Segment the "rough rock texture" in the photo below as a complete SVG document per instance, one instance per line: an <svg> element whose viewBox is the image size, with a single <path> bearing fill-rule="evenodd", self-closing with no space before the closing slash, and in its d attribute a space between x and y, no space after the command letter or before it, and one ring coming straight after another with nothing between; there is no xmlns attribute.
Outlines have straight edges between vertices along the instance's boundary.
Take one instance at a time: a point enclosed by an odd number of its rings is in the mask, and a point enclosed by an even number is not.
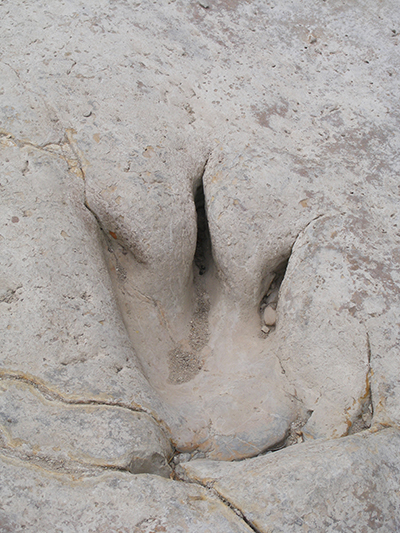
<svg viewBox="0 0 400 533"><path fill-rule="evenodd" d="M399 339L399 114L398 110L400 17L397 1L363 2L280 0L144 1L102 0L33 2L6 0L1 3L0 68L0 318L1 344L0 363L2 439L4 454L62 471L98 476L106 467L165 474L183 458L242 459L315 438L315 456L322 461L327 445L317 439L338 439L328 445L341 447L342 438L369 428L398 427L400 418ZM269 307L276 311L276 324L265 325L263 317ZM91 430L79 432L79 423L87 428L87 416L94 422Z"/></svg>
<svg viewBox="0 0 400 533"><path fill-rule="evenodd" d="M278 312L278 324L274 341L276 350L289 380L295 385L298 396L313 413L303 429L305 436L338 436L370 426L373 413L375 423L399 425L398 404L394 399L398 374L396 361L393 357L393 338L380 332L392 329L388 324L393 323L393 334L398 331L390 317L399 312L399 247L393 234L391 216L383 220L361 204L357 216L353 214L322 217L310 224L296 241L281 290Z"/></svg>
<svg viewBox="0 0 400 533"><path fill-rule="evenodd" d="M358 533L370 531L392 532L400 529L400 471L397 458L400 441L400 431L393 429L386 429L376 433L365 432L341 439L320 442L306 443L257 458L235 463L196 461L182 464L179 468L184 477L213 488L234 507L242 511L254 530L263 533L272 532L353 531Z"/></svg>
<svg viewBox="0 0 400 533"><path fill-rule="evenodd" d="M136 417L135 426L138 440L150 430L158 433L156 448L163 442L165 446L163 452L166 461L170 454L170 445L163 429L157 424L153 406L163 407L143 376L119 316L113 297L99 242L96 225L83 205L83 180L74 173L68 172L65 162L46 152L51 148L41 149L26 145L19 146L13 139L3 138L2 180L3 194L1 254L2 261L1 308L2 351L0 377L20 379L44 391L51 397L70 403L97 403L107 405L121 405L150 416Z"/></svg>
<svg viewBox="0 0 400 533"><path fill-rule="evenodd" d="M35 388L20 381L4 380L0 382L0 440L3 453L13 456L20 457L45 466L49 464L58 471L77 472L83 471L95 466L128 470L133 473L151 472L169 477L171 470L167 463L171 457L172 451L167 437L161 433L155 421L145 413L134 412L120 407L90 404L85 405L63 403L60 398L49 400Z"/></svg>
<svg viewBox="0 0 400 533"><path fill-rule="evenodd" d="M1 501L0 518L0 530L5 533L48 531L57 530L64 533L80 532L85 533L96 531L144 533L159 532L182 533L207 533L214 530L223 533L251 533L250 527L216 497L203 488L149 475L134 476L124 473L114 472L90 479L81 479L70 476L59 476L17 461L1 458L0 468L2 482L0 488Z"/></svg>
<svg viewBox="0 0 400 533"><path fill-rule="evenodd" d="M144 394L143 401L149 388L133 355L133 351L119 318L103 258L95 222L84 206L83 180L69 171L66 162L50 153L50 148L40 149L3 137L2 156L2 237L1 241L3 269L1 291L3 345L1 357L4 370L34 376L58 388L63 393L75 398L96 397L111 401L122 400L124 392L114 399L112 394L115 375L129 373L129 387L124 401L132 401L135 394Z"/></svg>

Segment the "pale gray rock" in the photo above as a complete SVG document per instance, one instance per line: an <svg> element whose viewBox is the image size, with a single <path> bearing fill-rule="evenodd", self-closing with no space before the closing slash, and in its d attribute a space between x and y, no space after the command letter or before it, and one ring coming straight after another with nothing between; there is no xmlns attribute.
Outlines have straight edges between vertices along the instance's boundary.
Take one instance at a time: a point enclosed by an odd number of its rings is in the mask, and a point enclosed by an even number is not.
<svg viewBox="0 0 400 533"><path fill-rule="evenodd" d="M146 432L148 416L155 423L150 450L165 442L163 461L168 461L171 441L177 452L217 459L239 459L305 439L342 436L370 426L399 425L398 316L399 186L398 39L396 0L365 4L331 2L215 0L206 9L199 1L121 2L81 0L26 3L9 0L1 3L0 128L1 144L0 325L4 347L0 357L1 377L21 380L64 405L95 402L101 408L129 409L141 414L143 423L130 426L135 443ZM263 308L276 305L277 328L261 332Z"/></svg>
<svg viewBox="0 0 400 533"><path fill-rule="evenodd" d="M194 485L164 479L157 476L145 475L134 476L120 472L105 473L99 477L82 479L73 476L52 474L40 468L30 466L15 460L9 460L1 456L0 469L2 482L0 486L1 507L0 512L0 525L2 533L53 531L57 528L60 533L115 531L137 532L204 533L211 531L223 533L250 533L251 529L246 523L209 491Z"/></svg>
<svg viewBox="0 0 400 533"><path fill-rule="evenodd" d="M279 533L325 531L323 532L352 531L359 533L369 531L394 532L400 528L400 472L397 459L400 442L400 432L396 429L386 429L376 433L365 432L341 439L300 444L265 456L234 463L213 462L200 460L182 464L178 467L183 477L214 488L225 499L242 512L255 531L262 533L272 532Z"/></svg>
<svg viewBox="0 0 400 533"><path fill-rule="evenodd" d="M159 430L159 426L149 415L114 406L88 404L84 405L63 403L59 398L50 400L38 390L20 381L10 380L1 380L0 385L0 440L3 453L60 471L64 471L78 474L93 467L116 468L134 473L143 473L148 472L168 477L172 471L167 462L173 456L168 438Z"/></svg>
<svg viewBox="0 0 400 533"><path fill-rule="evenodd" d="M20 379L67 403L95 403L107 405L119 405L138 411L131 420L130 438L147 441L148 445L138 449L147 465L152 450L162 456L156 467L162 469L171 454L168 429L160 427L155 412L162 413L163 407L144 377L124 328L116 305L103 256L96 222L93 216L84 206L83 182L77 166L68 171L66 158L72 156L67 146L42 148L17 141L11 137L2 137L2 207L1 214L2 226L0 242L1 254L1 289L0 318L2 341L0 379ZM59 414L65 413L66 406L60 405ZM24 440L29 441L29 430L27 426ZM91 448L90 440L81 446ZM28 446L35 447L34 437ZM29 408L25 416L29 418L31 414ZM103 432L108 424L104 421ZM154 436L154 445L149 444Z"/></svg>
<svg viewBox="0 0 400 533"><path fill-rule="evenodd" d="M17 65L16 69L6 61L2 61L0 68L1 89L0 94L1 103L0 124L0 135L10 135L24 143L32 144L43 148L62 143L65 136L65 130L50 102L43 100L42 95L31 87L29 81L21 79Z"/></svg>
<svg viewBox="0 0 400 533"><path fill-rule="evenodd" d="M294 386L298 396L312 415L303 429L305 437L336 437L363 427L363 418L367 428L373 413L375 423L398 424L397 391L392 379L396 374L391 346L393 338L384 339L375 325L383 320L390 332L390 314L399 308L399 284L398 239L390 226L390 215L385 221L372 210L360 207L358 215L322 217L310 224L296 241L280 293L276 336L269 336L268 340L279 357L289 380ZM393 391L385 399L384 389ZM392 210L388 201L386 214Z"/></svg>
<svg viewBox="0 0 400 533"><path fill-rule="evenodd" d="M120 380L122 390L113 392L116 375L128 373L131 390L124 399L134 405L135 394L139 405L141 393L143 403L153 395L143 376L120 320L102 254L97 226L94 218L84 206L83 182L81 177L68 171L67 164L61 157L29 145L19 146L15 140L3 138L2 155L2 237L0 244L2 251L2 286L7 295L1 303L1 326L4 342L1 357L2 372L18 373L42 380L62 393L77 398L97 398L116 402L123 399L124 378ZM28 170L25 177L23 170L27 160Z"/></svg>
<svg viewBox="0 0 400 533"><path fill-rule="evenodd" d="M264 309L263 314L263 320L265 325L268 326L274 326L276 322L276 311L272 306L268 306Z"/></svg>
<svg viewBox="0 0 400 533"><path fill-rule="evenodd" d="M171 431L174 443L183 452L200 446L212 456L230 459L254 454L279 442L310 409L287 375L282 374L275 350L269 349L273 338L260 339L260 304L298 237L312 219L322 214L357 211L361 202L385 202L397 189L398 160L392 157L399 143L395 98L396 36L392 31L392 1L367 7L296 2L292 5L217 1L205 10L198 2L120 3L115 6L94 2L26 6L2 5L7 63L20 90L49 112L29 117L30 127L21 135L21 118L28 103L13 96L3 122L5 132L26 139L32 130L33 143L47 144L42 130L58 132L60 127L85 179L85 202L96 216L103 233L106 258L123 319L143 371L155 392L148 391L148 400ZM313 435L343 435L345 414L351 393L358 398L365 361L365 348L357 331L353 356L345 369L346 396L331 411L337 415L324 430L322 420ZM202 175L212 251L202 265L201 254L193 261L196 245L195 193ZM332 397L319 400L327 412L340 395L340 387ZM207 268L201 282L191 272ZM319 377L324 380L333 370L326 367ZM316 404L320 390L316 390L309 403ZM329 332L334 346L336 331ZM360 411L358 403L349 418ZM163 401L156 403L156 391ZM254 388L254 375L260 387Z"/></svg>

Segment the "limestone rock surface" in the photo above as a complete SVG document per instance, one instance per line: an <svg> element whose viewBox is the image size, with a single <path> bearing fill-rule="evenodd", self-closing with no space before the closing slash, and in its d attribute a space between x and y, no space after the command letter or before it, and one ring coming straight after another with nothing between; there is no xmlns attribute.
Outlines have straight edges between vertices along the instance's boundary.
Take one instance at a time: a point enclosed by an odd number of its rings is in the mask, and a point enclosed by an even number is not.
<svg viewBox="0 0 400 533"><path fill-rule="evenodd" d="M383 340L374 324L379 320L389 325L391 313L399 310L399 289L397 281L399 274L399 245L390 223L391 202L386 203L387 220L376 216L373 210L360 206L358 214L321 217L310 224L296 241L281 289L276 336L272 341L287 375L296 388L296 393L312 414L303 430L304 435L314 438L321 436L330 437L340 436L370 426L373 414L375 424L398 424L398 412L394 402L383 399L382 391L392 383L392 376L397 374L390 347L391 340ZM381 358L383 351L386 369L383 373Z"/></svg>
<svg viewBox="0 0 400 533"><path fill-rule="evenodd" d="M215 463L201 460L184 463L179 467L184 477L212 487L234 507L241 510L255 531L263 533L272 532L353 531L359 533L366 531L381 531L387 533L398 530L400 526L400 472L397 459L400 436L398 429L385 429L377 433L364 432L341 439L300 444L265 456L234 463Z"/></svg>
<svg viewBox="0 0 400 533"><path fill-rule="evenodd" d="M22 380L34 387L41 388L51 397L70 403L97 403L105 405L121 405L144 414L129 421L139 440L145 436L151 428L155 438L155 449L160 452L166 465L172 450L165 429L160 427L154 408L162 405L143 375L120 319L105 266L94 219L84 206L82 177L67 171L66 162L49 148L44 149L3 137L2 155L2 190L3 196L1 254L1 313L2 347L0 376L4 379ZM28 418L34 414L28 409L24 416ZM143 461L148 459L148 452L144 450ZM119 373L121 377L118 382L113 378ZM60 404L60 414L66 409Z"/></svg>
<svg viewBox="0 0 400 533"><path fill-rule="evenodd" d="M296 478L302 461L324 475L323 465L338 464L342 450L363 487L374 487L374 472L361 469L362 458L387 473L389 486L379 477L379 488L398 493L398 478L393 459L400 417L399 331L400 169L399 71L400 16L397 1L363 2L280 0L161 0L157 2L110 0L32 2L6 0L0 3L0 322L1 446L8 463L3 491L16 495L4 515L3 523L52 530L59 517L82 517L83 531L95 519L99 530L114 526L127 531L174 530L167 515L178 501L183 530L248 530L244 520L218 523L228 506L221 501L192 510L190 495L207 499L210 493L187 485L131 474L144 471L166 475L183 459L209 458L210 479L223 469L245 469L250 462L223 466L219 461L241 460L294 444L300 445L262 457L283 481ZM340 506L341 495L355 507L353 515L364 527L398 527L392 496L370 511L354 495L355 485L337 480L320 491L333 504L339 529L353 523ZM263 528L264 472L255 470L245 483L242 514L252 509ZM320 504L318 517L305 488L317 483L312 475L297 485L304 515L329 528L329 507ZM57 513L45 523L35 515L41 489L29 500L22 488L45 483ZM99 518L82 510L88 493L102 493L104 475L109 479ZM115 479L128 481L129 513L110 495ZM49 470L83 476L75 493L48 475ZM264 324L265 308L276 311L276 326ZM274 513L285 515L285 500L278 500ZM16 513L26 506L29 513L26 523ZM106 474L106 468L132 472Z"/></svg>
<svg viewBox="0 0 400 533"><path fill-rule="evenodd" d="M1 531L5 533L51 531L56 528L62 533L102 531L116 532L121 531L137 532L202 533L213 531L224 533L251 533L251 528L217 498L201 487L148 475L133 476L123 472L112 472L104 474L98 478L82 479L72 476L51 474L37 467L29 467L18 461L5 459L0 456L1 483L0 490L1 497L0 522Z"/></svg>
<svg viewBox="0 0 400 533"><path fill-rule="evenodd" d="M0 384L0 435L3 453L18 457L56 470L77 473L99 467L123 469L135 473L151 472L168 477L171 472L168 462L172 455L172 451L168 438L160 432L158 424L146 414L114 406L90 404L68 404L56 399L50 400L31 386L14 380L3 380Z"/></svg>

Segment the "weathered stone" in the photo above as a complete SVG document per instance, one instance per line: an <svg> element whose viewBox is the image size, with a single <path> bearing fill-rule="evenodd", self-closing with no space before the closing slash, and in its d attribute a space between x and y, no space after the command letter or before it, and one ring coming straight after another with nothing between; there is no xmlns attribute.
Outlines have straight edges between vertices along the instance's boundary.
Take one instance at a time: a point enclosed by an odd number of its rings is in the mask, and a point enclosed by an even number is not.
<svg viewBox="0 0 400 533"><path fill-rule="evenodd" d="M98 477L82 479L66 475L52 475L40 468L30 466L15 460L8 460L0 456L0 474L1 478L0 491L1 506L0 513L0 526L2 533L52 531L56 528L63 533L78 531L85 533L105 531L143 532L202 533L213 531L224 533L251 533L250 527L216 497L201 487L148 475L133 476L126 473L114 472L106 473Z"/></svg>
<svg viewBox="0 0 400 533"><path fill-rule="evenodd" d="M399 249L389 224L371 213L360 208L358 215L322 217L310 224L296 241L280 293L276 335L268 338L272 349L278 354L289 381L294 385L298 397L313 414L303 429L305 437L334 437L346 434L359 424L363 427L362 417L375 410L376 423L399 424L398 411L390 401L391 407L386 406L383 390L391 380L388 373L374 372L382 367L380 352L385 351L384 364L395 372L388 339L375 343L379 329L373 326L381 315L390 331L390 313L398 307Z"/></svg>
<svg viewBox="0 0 400 533"><path fill-rule="evenodd" d="M380 531L387 533L398 530L400 526L400 471L397 460L400 443L400 432L396 429L386 429L376 433L364 432L357 435L329 441L319 441L301 444L257 458L234 463L218 463L200 460L182 464L178 467L185 478L211 486L224 498L241 511L255 530L261 533L274 532L353 531L357 532Z"/></svg>
<svg viewBox="0 0 400 533"><path fill-rule="evenodd" d="M128 338L121 322L102 255L97 225L93 217L84 206L83 180L73 172L68 172L66 163L58 152L17 142L12 138L4 138L2 148L2 190L3 208L0 214L2 220L1 257L1 288L0 317L2 340L0 379L9 377L23 380L69 402L116 404L141 411L154 420L158 420L155 410L162 415L163 406L143 376ZM155 440L153 450L164 444L163 458L168 458L171 450L163 429L157 429L155 423L151 425ZM149 425L143 417L144 424L134 424L131 430L137 432L136 439L147 438ZM143 460L148 461L148 450L141 449L144 453Z"/></svg>
<svg viewBox="0 0 400 533"><path fill-rule="evenodd" d="M35 376L60 390L65 395L114 401L123 399L123 382L130 383L124 399L128 403L143 394L143 403L151 398L152 393L135 360L132 348L121 323L102 256L97 225L93 217L84 206L83 180L71 172L67 172L67 164L56 155L28 145L20 148L12 141L10 146L2 146L2 188L3 208L1 212L2 224L2 276L4 289L13 293L1 302L2 329L4 342L1 357L2 370ZM118 375L122 390L117 393L114 376ZM20 172L28 159L29 177ZM18 217L18 223L13 223L13 217ZM123 379L127 372L130 379Z"/></svg>
<svg viewBox="0 0 400 533"><path fill-rule="evenodd" d="M391 156L398 140L395 111L397 101L386 87L394 87L394 78L380 65L386 61L394 69L396 36L390 31L392 2L365 9L353 5L337 8L328 5L278 4L279 10L262 2L216 2L206 11L198 3L118 4L118 8L92 2L67 5L7 7L3 19L6 30L3 36L10 60L5 68L11 77L4 93L11 103L2 120L3 131L32 144L60 143L75 156L75 167L86 179L86 201L101 225L109 268L125 323L144 373L163 401L148 389L146 402L171 429L175 444L182 450L204 446L210 453L223 442L231 443L217 453L229 458L251 454L277 443L305 410L297 400L292 383L281 373L268 339L258 343L260 303L282 262L287 260L297 236L311 220L322 213L357 212L362 194L369 201L396 189L397 162ZM197 232L194 196L203 172L204 198L213 248L204 283L192 283ZM328 429L313 429L313 434L342 434L348 398L332 411L341 413ZM344 382L359 389L360 361L353 359ZM210 297L209 308L197 322L203 290ZM126 397L124 380L119 375L117 387L109 395ZM256 373L261 381L259 394L246 394ZM375 168L385 168L385 192L375 178ZM30 100L29 128L24 131L22 118ZM207 332L202 340L191 325L198 323ZM135 388L135 402L143 393L145 381ZM18 48L11 46L7 32L18 37ZM102 41L92 45L96 31L104 32ZM265 413L256 421L246 415L252 411ZM346 54L347 75L337 75L344 68L342 54ZM13 93L14 81L23 97L17 99ZM332 399L320 401L329 411ZM304 27L287 22L302 19ZM47 42L56 52L48 57ZM366 54L377 47L382 55ZM265 415L271 424L265 433ZM53 132L47 140L43 131ZM359 181L366 172L370 178Z"/></svg>
<svg viewBox="0 0 400 533"><path fill-rule="evenodd" d="M63 403L61 398L49 400L35 388L20 381L2 380L0 384L0 434L3 452L29 461L61 471L76 473L91 467L108 467L128 470L133 473L154 473L168 477L172 471L167 462L171 458L172 452L168 439L161 432L155 421L148 414L131 411L125 408L105 405Z"/></svg>
<svg viewBox="0 0 400 533"><path fill-rule="evenodd" d="M332 2L215 0L206 8L196 1L118 2L79 0L26 3L9 0L0 4L2 61L0 73L1 200L0 259L3 271L0 280L1 377L22 380L61 403L60 412L80 404L97 403L106 424L108 409L134 409L155 422L150 449L157 449L167 433L178 452L218 459L238 459L304 439L341 436L370 426L400 424L398 352L399 228L398 188L400 135L398 112L399 30L395 26L396 0L365 4ZM276 329L260 331L263 308L277 306ZM138 442L148 423L131 425L132 442ZM169 457L170 445L165 441L163 458ZM142 449L135 464L148 458ZM25 446L35 446L33 433Z"/></svg>
<svg viewBox="0 0 400 533"><path fill-rule="evenodd" d="M274 307L268 306L264 309L263 314L263 320L265 325L268 326L274 326L276 322L276 310L272 308Z"/></svg>

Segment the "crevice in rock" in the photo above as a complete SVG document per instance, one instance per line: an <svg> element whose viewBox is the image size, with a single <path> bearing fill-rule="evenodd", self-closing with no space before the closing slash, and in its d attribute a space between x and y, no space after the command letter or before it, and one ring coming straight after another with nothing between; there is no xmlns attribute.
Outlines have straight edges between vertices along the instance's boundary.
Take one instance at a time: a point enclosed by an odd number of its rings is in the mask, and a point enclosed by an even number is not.
<svg viewBox="0 0 400 533"><path fill-rule="evenodd" d="M188 382L198 374L204 363L200 351L207 345L209 338L209 331L208 316L210 308L210 302L207 290L207 281L214 271L214 264L212 255L211 240L206 210L206 200L204 191L203 178L207 163L206 161L200 181L196 181L193 196L196 211L197 231L196 247L193 262L193 279L195 303L193 315L190 321L190 328L187 348L177 346L167 354L170 373L168 383L179 384Z"/></svg>
<svg viewBox="0 0 400 533"><path fill-rule="evenodd" d="M174 472L173 478L174 480L193 484L198 485L202 487L208 491L211 495L215 497L236 514L254 533L262 533L246 516L242 511L218 492L214 487L215 482L207 483L203 483L199 480L190 478L182 469L181 473Z"/></svg>
<svg viewBox="0 0 400 533"><path fill-rule="evenodd" d="M299 416L292 422L283 439L278 442L271 447L268 448L259 453L256 457L264 456L266 455L297 444L303 443L304 439L302 429L307 423L314 411L309 409L305 413L303 416ZM245 458L238 460L239 461L247 460ZM297 401L301 401L297 397Z"/></svg>
<svg viewBox="0 0 400 533"><path fill-rule="evenodd" d="M371 348L369 335L366 331L367 352L368 360L368 369L366 373L365 394L359 399L360 405L360 410L356 417L351 421L349 423L349 427L346 435L352 435L371 427L374 413L372 397L371 380L372 375L371 358Z"/></svg>
<svg viewBox="0 0 400 533"><path fill-rule="evenodd" d="M132 475L147 474L156 475L167 478L166 474L162 475L156 472L150 463L145 460L130 463L128 467L113 465L103 465L89 462L84 463L77 460L65 461L61 459L57 459L38 453L24 453L19 451L14 448L9 448L2 443L1 434L0 435L0 456L10 459L16 460L33 465L54 473L70 475L82 477L95 477L101 475L105 472L121 472Z"/></svg>
<svg viewBox="0 0 400 533"><path fill-rule="evenodd" d="M194 200L197 218L197 235L196 248L194 258L194 264L197 268L200 276L204 275L210 267L212 260L211 239L206 210L206 204L203 181L203 175L194 193Z"/></svg>
<svg viewBox="0 0 400 533"><path fill-rule="evenodd" d="M103 226L99 217L95 211L90 206L87 199L86 188L84 189L84 207L92 214L96 221L99 229L105 241L107 251L113 256L115 264L115 269L119 280L123 282L126 278L126 274L125 270L122 266L114 249L114 246L119 246L122 254L127 255L131 253L136 262L142 264L146 264L146 260L139 255L141 253L135 254L127 249L118 241L115 233L111 231L107 231ZM151 300L154 305L157 305L157 303L144 294L140 293L145 299Z"/></svg>
<svg viewBox="0 0 400 533"><path fill-rule="evenodd" d="M261 330L265 337L275 328L276 310L278 302L280 288L283 282L290 259L294 246L299 238L313 222L326 215L323 213L315 217L306 224L302 230L298 233L288 254L275 268L272 272L273 276L272 280L268 286L267 290L261 300L259 309L261 318ZM285 370L280 362L283 374Z"/></svg>
<svg viewBox="0 0 400 533"><path fill-rule="evenodd" d="M367 347L368 363L368 370L366 376L366 391L368 394L369 401L371 413L372 418L374 415L374 410L372 394L371 379L373 373L372 366L372 353L370 339L369 334L370 333L366 332Z"/></svg>
<svg viewBox="0 0 400 533"><path fill-rule="evenodd" d="M268 305L272 305L276 309L278 298L279 290L283 281L286 271L290 257L284 260L274 269L273 273L274 277L266 293L262 299L260 304L260 308L264 308Z"/></svg>
<svg viewBox="0 0 400 533"><path fill-rule="evenodd" d="M43 152L52 156L61 158L68 164L68 171L73 173L84 181L85 175L82 163L76 145L72 142L71 133L67 130L64 134L64 137L58 142L48 143L41 145L39 145L27 140L21 140L9 133L3 132L0 133L0 144L8 146L15 146L21 149L27 147ZM22 172L23 176L27 173L29 165L29 161L27 161Z"/></svg>
<svg viewBox="0 0 400 533"><path fill-rule="evenodd" d="M40 393L46 400L58 402L69 405L93 405L117 407L131 411L146 414L165 430L165 424L156 417L156 415L149 410L138 405L126 405L116 401L110 400L108 401L92 399L78 399L66 398L59 393L49 389L47 386L31 377L17 373L15 373L0 371L0 381L13 381L22 382L30 386Z"/></svg>
<svg viewBox="0 0 400 533"><path fill-rule="evenodd" d="M296 420L291 423L289 430L284 442L283 448L291 446L304 442L304 438L302 429L307 423L311 417L314 411L310 409L308 409L303 417L299 416ZM275 451L274 449L270 451Z"/></svg>
<svg viewBox="0 0 400 533"><path fill-rule="evenodd" d="M84 197L85 195L84 201L84 205L87 210L92 214L96 221L99 229L102 234L103 234L105 238L107 243L109 243L110 239L102 225L100 219L96 213L89 205L87 199L86 191L86 187L85 186ZM110 253L113 250L109 249Z"/></svg>
<svg viewBox="0 0 400 533"><path fill-rule="evenodd" d="M286 271L290 257L290 256L277 265L273 272L273 278L269 286L267 291L261 300L260 305L261 327L262 333L266 336L273 330L275 329L276 321L276 310L278 303L279 293Z"/></svg>
<svg viewBox="0 0 400 533"><path fill-rule="evenodd" d="M14 448L10 448L0 445L0 455L6 458L20 461L43 469L53 473L71 475L80 477L85 476L89 477L98 476L109 470L118 470L130 473L128 470L118 467L109 466L101 466L89 463L87 464L80 463L76 461L68 463L62 460L50 458L50 457L38 454L21 453Z"/></svg>
<svg viewBox="0 0 400 533"><path fill-rule="evenodd" d="M262 533L254 524L254 523L250 521L242 511L234 505L228 500L219 493L216 489L212 488L213 489L209 489L211 493L215 495L222 503L233 511L239 518L245 522L248 527L255 533Z"/></svg>

